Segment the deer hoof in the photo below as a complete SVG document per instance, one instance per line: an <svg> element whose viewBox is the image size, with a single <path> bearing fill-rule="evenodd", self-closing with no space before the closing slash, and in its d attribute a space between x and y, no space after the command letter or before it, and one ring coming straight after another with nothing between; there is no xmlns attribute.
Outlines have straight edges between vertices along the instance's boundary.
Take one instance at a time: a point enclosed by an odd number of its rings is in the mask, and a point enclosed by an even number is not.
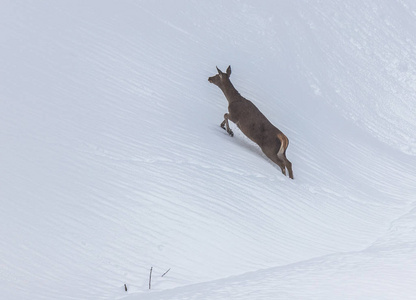
<svg viewBox="0 0 416 300"><path fill-rule="evenodd" d="M233 131L232 130L228 130L230 131L227 131L230 136L233 137L234 135Z"/></svg>

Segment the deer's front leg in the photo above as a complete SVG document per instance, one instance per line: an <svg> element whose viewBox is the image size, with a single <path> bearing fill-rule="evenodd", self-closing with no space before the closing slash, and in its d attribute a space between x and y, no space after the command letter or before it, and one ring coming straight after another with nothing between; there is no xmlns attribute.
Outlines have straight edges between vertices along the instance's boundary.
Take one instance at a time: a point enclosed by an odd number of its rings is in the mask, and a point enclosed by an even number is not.
<svg viewBox="0 0 416 300"><path fill-rule="evenodd" d="M227 117L229 116L227 112L224 116L224 121L219 125L225 130L226 130L229 135L232 136L234 135L232 130L230 129L228 121L229 118Z"/></svg>

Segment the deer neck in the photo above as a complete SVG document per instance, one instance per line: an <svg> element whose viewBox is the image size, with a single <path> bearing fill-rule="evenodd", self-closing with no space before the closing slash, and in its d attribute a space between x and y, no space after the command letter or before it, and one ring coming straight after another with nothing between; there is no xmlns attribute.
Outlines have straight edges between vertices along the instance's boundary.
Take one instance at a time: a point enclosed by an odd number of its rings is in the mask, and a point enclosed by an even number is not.
<svg viewBox="0 0 416 300"><path fill-rule="evenodd" d="M240 94L234 87L230 81L227 81L221 89L229 103L231 103L240 100L242 98Z"/></svg>

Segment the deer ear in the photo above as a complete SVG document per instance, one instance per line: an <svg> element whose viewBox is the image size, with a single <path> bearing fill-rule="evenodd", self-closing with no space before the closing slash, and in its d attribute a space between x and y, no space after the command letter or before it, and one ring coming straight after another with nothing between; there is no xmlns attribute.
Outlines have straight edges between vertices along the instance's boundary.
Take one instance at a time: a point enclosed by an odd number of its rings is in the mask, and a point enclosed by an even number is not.
<svg viewBox="0 0 416 300"><path fill-rule="evenodd" d="M226 73L229 77L231 74L231 66L228 66L227 71L226 69Z"/></svg>
<svg viewBox="0 0 416 300"><path fill-rule="evenodd" d="M219 74L223 74L223 72L217 67L216 67Z"/></svg>

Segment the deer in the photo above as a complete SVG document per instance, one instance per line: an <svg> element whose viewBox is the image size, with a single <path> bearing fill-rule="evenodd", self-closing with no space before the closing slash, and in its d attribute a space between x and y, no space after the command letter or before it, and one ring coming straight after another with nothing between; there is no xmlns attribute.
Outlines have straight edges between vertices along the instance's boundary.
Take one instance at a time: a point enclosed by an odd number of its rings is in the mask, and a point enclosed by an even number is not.
<svg viewBox="0 0 416 300"><path fill-rule="evenodd" d="M283 174L286 176L286 169L288 170L289 178L293 179L292 163L286 158L286 153L289 143L288 138L264 116L262 112L249 100L241 96L233 85L230 80L231 70L231 66L228 66L225 73L217 67L218 74L208 78L209 82L214 84L219 87L225 96L228 102L228 113L224 113L224 119L220 125L232 138L234 134L229 125L229 120L236 124L243 134L260 147L262 151L269 159L280 167Z"/></svg>

